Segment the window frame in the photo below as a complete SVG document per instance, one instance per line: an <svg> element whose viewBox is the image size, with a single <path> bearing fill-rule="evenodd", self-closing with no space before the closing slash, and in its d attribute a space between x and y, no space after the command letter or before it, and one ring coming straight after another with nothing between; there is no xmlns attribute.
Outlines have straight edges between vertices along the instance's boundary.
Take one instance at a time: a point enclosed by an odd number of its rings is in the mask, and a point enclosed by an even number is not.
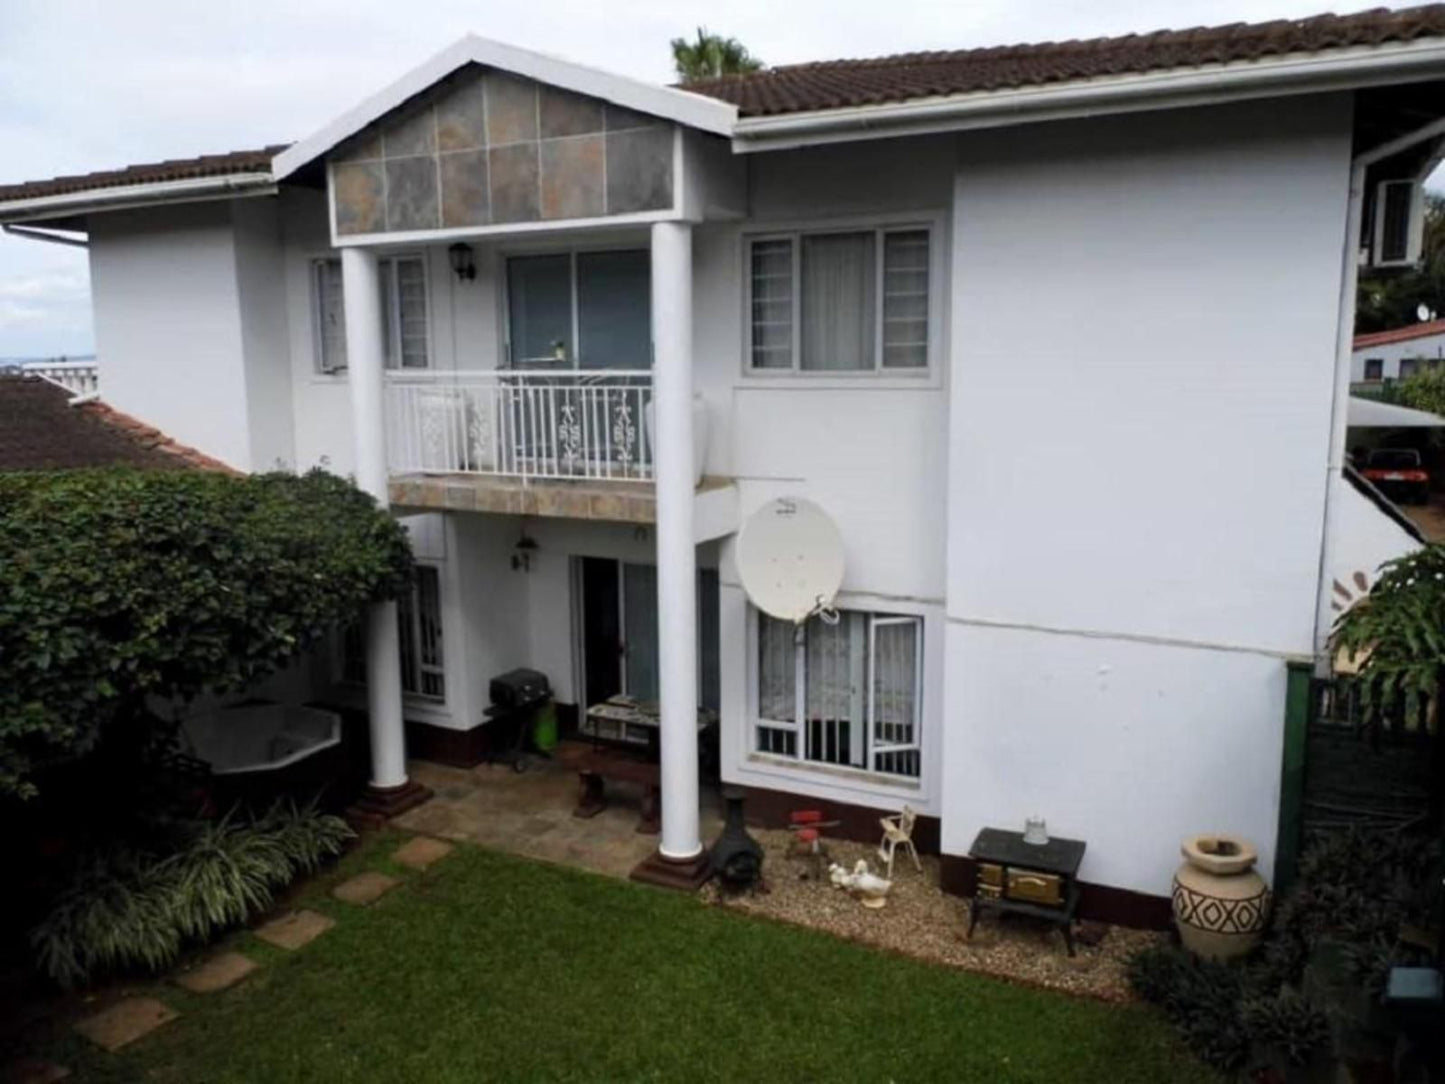
<svg viewBox="0 0 1445 1084"><path fill-rule="evenodd" d="M1380 357L1370 357L1364 359L1362 380L1366 382L1378 382L1383 380L1384 359ZM1375 370L1372 375L1371 369Z"/></svg>
<svg viewBox="0 0 1445 1084"><path fill-rule="evenodd" d="M763 717L761 706L762 665L760 657L762 622L768 617L755 607L748 606L748 724L743 750L745 758L804 770L848 774L875 785L921 789L930 772L926 757L925 670L927 623L925 614L842 606L838 613L862 617L862 714L857 726L863 741L863 764L841 763L809 756L807 641L794 643L793 670L794 718L790 721ZM882 626L906 626L914 629L912 741L879 746L874 737L876 719L877 629ZM912 751L917 757L918 773L906 774L878 768L878 756ZM792 753L764 747L763 730L791 736Z"/></svg>
<svg viewBox="0 0 1445 1084"><path fill-rule="evenodd" d="M943 310L948 295L944 284L947 270L945 212L921 212L772 224L739 230L738 266L741 286L741 374L745 383L780 385L812 386L821 382L844 386L861 383L871 387L887 384L903 387L938 386L947 329ZM863 233L875 234L875 302L873 368L854 370L817 370L801 368L802 349L801 292L802 238L809 235ZM922 231L928 235L927 344L925 365L916 367L889 367L883 366L885 237L890 234ZM791 365L787 368L762 368L754 365L752 256L754 243L782 240L791 242L792 266L792 320Z"/></svg>
<svg viewBox="0 0 1445 1084"><path fill-rule="evenodd" d="M570 290L570 349L565 368L535 370L539 372L567 373L650 372L654 369L654 343L650 324L647 349L639 364L623 369L585 369L580 366L583 350L581 331L581 308L579 284L579 256L627 252L640 252L646 255L650 277L653 269L650 243L644 239L636 241L616 239L598 241L594 243L523 247L499 251L498 259L497 289L500 339L498 368L510 371L529 371L514 369L512 353L513 338L512 325L510 264L512 260L545 257L566 257L568 261L568 278Z"/></svg>
<svg viewBox="0 0 1445 1084"><path fill-rule="evenodd" d="M389 334L383 348L383 362L386 372L427 371L435 369L433 289L430 261L426 250L409 250L378 255L378 273L381 280ZM395 268L401 261L414 261L421 267L424 316L426 332L425 365L404 367L401 362L401 340L400 291ZM340 253L335 251L311 256L308 261L309 307L312 329L313 377L337 379L346 377L349 371L349 357L346 364L327 368L326 363L322 305L321 268L326 265L341 266ZM341 291L343 314L345 297L343 285Z"/></svg>
<svg viewBox="0 0 1445 1084"><path fill-rule="evenodd" d="M429 573L435 580L437 647L435 663L423 663L421 648L421 589L419 577L414 577L411 584L409 605L398 599L398 648L403 697L407 702L439 709L448 704L446 661L446 607L444 601L444 568L441 562L418 558L413 561L416 573ZM362 620L339 630L335 638L334 669L339 684L364 688L367 683L366 668L365 621ZM440 683L441 694L432 694L421 691L421 676L424 672L434 675ZM359 656L352 659L347 641L351 635L357 635ZM417 677L415 689L405 688L405 675L409 666ZM410 617L410 638L401 636L400 625L403 615ZM409 663L400 656L409 643L413 657Z"/></svg>

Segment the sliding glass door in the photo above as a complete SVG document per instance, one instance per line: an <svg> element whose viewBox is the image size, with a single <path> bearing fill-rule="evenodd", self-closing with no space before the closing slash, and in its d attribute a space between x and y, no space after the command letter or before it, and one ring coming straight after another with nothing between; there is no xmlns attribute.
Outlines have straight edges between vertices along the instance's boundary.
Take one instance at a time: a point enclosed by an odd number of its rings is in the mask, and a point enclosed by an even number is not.
<svg viewBox="0 0 1445 1084"><path fill-rule="evenodd" d="M620 692L643 702L657 701L659 689L659 649L656 571L654 566L597 558L579 558L582 602L581 643L585 704L595 705ZM698 570L698 705L714 710L718 709L719 689L718 582L716 570Z"/></svg>
<svg viewBox="0 0 1445 1084"><path fill-rule="evenodd" d="M564 459L562 474L576 473L579 466L598 468L598 473L611 474L616 467L625 475L642 457L645 409L652 393L648 377L625 375L651 369L650 260L648 250L613 250L512 257L507 262L508 367L519 375L510 387L505 415L519 456Z"/></svg>
<svg viewBox="0 0 1445 1084"><path fill-rule="evenodd" d="M581 252L513 257L507 261L508 362L512 369L549 371L650 370L651 364L650 258L647 249Z"/></svg>

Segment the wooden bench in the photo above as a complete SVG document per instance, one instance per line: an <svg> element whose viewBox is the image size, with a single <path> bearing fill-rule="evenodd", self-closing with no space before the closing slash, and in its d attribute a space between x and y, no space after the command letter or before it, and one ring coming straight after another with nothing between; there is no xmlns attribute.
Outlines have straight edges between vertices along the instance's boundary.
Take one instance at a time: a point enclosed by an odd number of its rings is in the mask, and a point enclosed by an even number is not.
<svg viewBox="0 0 1445 1084"><path fill-rule="evenodd" d="M637 831L646 834L657 834L660 830L660 768L658 764L641 760L624 752L601 749L573 753L566 758L568 765L579 773L579 799L572 815L579 818L592 818L606 809L605 781L633 783L643 786L643 808Z"/></svg>

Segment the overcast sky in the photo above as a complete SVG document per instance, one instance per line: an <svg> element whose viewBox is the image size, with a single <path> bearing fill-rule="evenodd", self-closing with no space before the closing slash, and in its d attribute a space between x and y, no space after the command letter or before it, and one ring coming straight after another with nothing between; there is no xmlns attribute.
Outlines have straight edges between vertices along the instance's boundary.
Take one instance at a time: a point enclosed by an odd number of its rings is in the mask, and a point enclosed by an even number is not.
<svg viewBox="0 0 1445 1084"><path fill-rule="evenodd" d="M491 0L119 0L0 0L0 183L287 141L302 137L469 31L653 81L671 79L668 41L700 25L738 37L770 65L829 58L1050 40L1316 14L1329 0L1176 0L1148 5L1122 0L710 0L532 0L506 4ZM0 357L89 353L93 348L84 251L0 236ZM1347 3L1334 10L1356 10L1367 3Z"/></svg>

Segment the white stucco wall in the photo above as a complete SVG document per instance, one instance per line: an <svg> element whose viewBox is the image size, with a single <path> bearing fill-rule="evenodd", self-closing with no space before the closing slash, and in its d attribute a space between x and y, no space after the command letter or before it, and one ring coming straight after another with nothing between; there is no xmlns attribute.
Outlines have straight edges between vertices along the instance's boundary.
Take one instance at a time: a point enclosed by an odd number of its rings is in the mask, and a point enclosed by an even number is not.
<svg viewBox="0 0 1445 1084"><path fill-rule="evenodd" d="M267 199L234 201L231 212L245 373L247 419L250 449L250 465L253 470L290 469L295 465L295 441L285 288L283 240L278 201Z"/></svg>
<svg viewBox="0 0 1445 1084"><path fill-rule="evenodd" d="M1445 332L1400 342L1361 347L1353 351L1351 365L1351 381L1357 383L1365 381L1365 363L1367 359L1380 359L1382 363L1381 379L1399 379L1400 361L1407 358L1437 361L1445 358Z"/></svg>
<svg viewBox="0 0 1445 1084"><path fill-rule="evenodd" d="M160 428L165 433L243 470L266 470L295 464L286 309L283 302L281 237L274 200L249 199L200 203L98 215L90 220L90 265L97 349L104 371L103 398L114 406Z"/></svg>
<svg viewBox="0 0 1445 1084"><path fill-rule="evenodd" d="M695 382L709 404L712 423L707 469L736 479L743 518L776 496L801 496L815 501L834 517L844 540L846 563L840 606L875 612L924 617L923 775L917 782L864 777L861 773L755 754L753 615L724 544L720 570L722 766L724 780L893 809L908 803L923 813L940 810L946 472L949 251L954 147L951 138L933 137L754 156L750 161L748 217L744 222L708 224L695 230ZM881 224L926 224L934 227L933 326L936 362L928 373L902 376L754 375L746 371L745 238L751 233L785 229L874 227Z"/></svg>
<svg viewBox="0 0 1445 1084"><path fill-rule="evenodd" d="M1323 98L961 136L955 208L944 767L944 849L962 854L983 825L1021 826L1025 814L1043 815L1055 833L1088 841L1083 879L1164 895L1185 832L1233 829L1256 841L1268 873L1276 828L1286 657L1311 655L1329 433L1331 383L1350 152L1349 101Z"/></svg>
<svg viewBox="0 0 1445 1084"><path fill-rule="evenodd" d="M251 442L247 416L241 312L229 212L222 202L100 215L91 221L89 259L97 353L104 370L104 398L116 408L140 418L176 438L244 470L251 464Z"/></svg>

